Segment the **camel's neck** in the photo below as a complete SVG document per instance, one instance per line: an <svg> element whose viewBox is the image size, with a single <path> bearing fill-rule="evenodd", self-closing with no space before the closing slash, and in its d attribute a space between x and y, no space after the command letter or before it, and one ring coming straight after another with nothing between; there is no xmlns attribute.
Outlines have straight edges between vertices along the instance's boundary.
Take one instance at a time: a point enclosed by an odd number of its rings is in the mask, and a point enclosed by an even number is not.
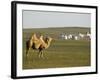
<svg viewBox="0 0 100 80"><path fill-rule="evenodd" d="M51 41L46 41L45 44L46 42L46 47L44 48L48 48L50 45Z"/></svg>

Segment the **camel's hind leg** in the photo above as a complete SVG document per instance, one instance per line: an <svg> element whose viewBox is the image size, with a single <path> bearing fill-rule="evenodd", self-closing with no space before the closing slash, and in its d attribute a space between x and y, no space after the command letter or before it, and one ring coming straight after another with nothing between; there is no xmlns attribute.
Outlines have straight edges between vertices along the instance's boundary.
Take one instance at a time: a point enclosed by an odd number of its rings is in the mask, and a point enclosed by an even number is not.
<svg viewBox="0 0 100 80"><path fill-rule="evenodd" d="M26 55L28 55L30 48L29 41L27 41L26 44Z"/></svg>
<svg viewBox="0 0 100 80"><path fill-rule="evenodd" d="M30 48L29 48L27 49L26 50L26 55L28 55Z"/></svg>

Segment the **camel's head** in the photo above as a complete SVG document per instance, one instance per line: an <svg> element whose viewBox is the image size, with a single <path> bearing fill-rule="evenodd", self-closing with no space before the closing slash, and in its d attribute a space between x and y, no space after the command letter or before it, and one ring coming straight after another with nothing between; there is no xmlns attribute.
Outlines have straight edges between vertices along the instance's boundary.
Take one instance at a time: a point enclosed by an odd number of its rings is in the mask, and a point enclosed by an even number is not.
<svg viewBox="0 0 100 80"><path fill-rule="evenodd" d="M51 42L52 40L52 38L50 37L48 37L46 38L47 42Z"/></svg>

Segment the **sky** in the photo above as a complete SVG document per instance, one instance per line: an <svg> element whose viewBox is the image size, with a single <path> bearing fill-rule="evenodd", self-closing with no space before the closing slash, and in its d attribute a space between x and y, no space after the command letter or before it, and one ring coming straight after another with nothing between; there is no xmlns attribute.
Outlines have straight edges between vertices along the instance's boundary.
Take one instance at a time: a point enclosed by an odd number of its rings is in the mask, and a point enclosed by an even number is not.
<svg viewBox="0 0 100 80"><path fill-rule="evenodd" d="M27 10L23 10L23 28L40 28L55 27L91 27L91 14L87 13L76 13L74 12L75 13L69 12L58 12L44 11L36 11L32 10L34 11L29 10L31 11Z"/></svg>

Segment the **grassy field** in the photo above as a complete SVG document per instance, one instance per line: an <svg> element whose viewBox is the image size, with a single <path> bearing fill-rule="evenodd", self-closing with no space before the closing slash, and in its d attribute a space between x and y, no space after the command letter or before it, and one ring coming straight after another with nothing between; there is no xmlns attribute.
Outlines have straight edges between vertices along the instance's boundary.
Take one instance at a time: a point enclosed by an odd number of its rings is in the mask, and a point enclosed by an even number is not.
<svg viewBox="0 0 100 80"><path fill-rule="evenodd" d="M86 66L90 66L91 64L90 60L91 56L90 51L90 41L86 40L62 40L56 39L58 35L62 33L63 32L67 32L68 34L73 33L77 33L82 32L80 33L85 33L91 30L88 28L65 28L67 29L63 28L54 28L56 29L49 28L45 29L47 28L44 29L23 29L23 69L31 69L48 68L65 67L73 67ZM43 51L44 55L44 58L38 58L38 50L33 50L31 49L29 53L27 59L26 57L26 53L25 55L26 49L25 50L26 45L26 43L25 45L27 39L29 39L30 35L35 32L36 33L44 34L42 35L48 35L52 37L53 37L53 41L51 43L50 47L47 49Z"/></svg>

